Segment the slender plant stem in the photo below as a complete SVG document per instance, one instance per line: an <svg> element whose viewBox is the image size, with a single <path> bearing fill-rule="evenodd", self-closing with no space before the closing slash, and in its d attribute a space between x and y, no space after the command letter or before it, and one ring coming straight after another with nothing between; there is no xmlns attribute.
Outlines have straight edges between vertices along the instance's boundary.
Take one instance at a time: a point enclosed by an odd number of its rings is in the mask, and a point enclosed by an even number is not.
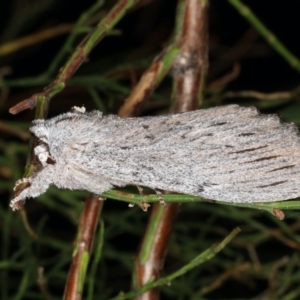
<svg viewBox="0 0 300 300"><path fill-rule="evenodd" d="M228 0L229 3L233 5L244 18L261 34L274 50L278 52L290 65L291 67L300 72L300 60L284 46L284 45L276 36L272 31L267 28L251 10L248 6L244 5L242 1L238 0Z"/></svg>

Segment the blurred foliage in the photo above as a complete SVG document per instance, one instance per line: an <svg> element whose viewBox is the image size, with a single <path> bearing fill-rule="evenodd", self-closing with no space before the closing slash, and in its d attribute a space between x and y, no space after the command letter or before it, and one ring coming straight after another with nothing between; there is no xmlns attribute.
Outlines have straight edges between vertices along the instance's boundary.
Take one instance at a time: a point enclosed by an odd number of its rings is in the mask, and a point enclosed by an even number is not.
<svg viewBox="0 0 300 300"><path fill-rule="evenodd" d="M87 193L59 190L53 186L41 197L28 201L25 206L28 221L37 236L29 233L21 213L10 211L8 204L13 195L12 189L16 180L22 177L27 155L30 123L34 112L26 111L14 116L8 114L8 108L38 91L51 82L74 48L97 21L107 13L113 1L105 1L103 6L93 15L89 15L83 27L68 39L70 31L83 12L94 4L93 0L77 2L61 1L14 0L0 2L0 108L0 192L2 201L0 207L1 252L0 265L0 299L61 299L71 259L78 220ZM163 274L167 275L187 264L196 256L227 236L233 228L238 226L243 230L223 251L210 260L162 287L162 299L300 299L299 279L300 217L298 211L287 211L285 221L280 221L272 215L263 211L211 203L191 203L182 204L170 243ZM285 121L300 121L299 74L247 22L228 1L210 0L210 65L207 97L204 106L238 103L242 105L254 105L267 113L279 113ZM64 91L52 100L49 117L67 111L74 105L100 109L105 113L116 113L122 102L145 69L170 38L173 30L176 4L169 1L156 0L140 2L93 51L89 59L77 72ZM129 210L122 201L107 200L102 215L104 234L99 228L98 239L104 238L104 247L100 250L96 241L86 284L86 299L107 299L129 290L134 257L146 225L148 214L141 211L137 206ZM269 2L247 0L243 1L296 57L300 52L300 45L296 36L300 3L290 0ZM160 86L143 107L142 115L162 114L168 111L170 103L171 85L168 78ZM228 98L224 96L228 91L236 91L254 90L264 93L286 92L289 97L272 100L249 97ZM233 64L238 64L240 71L232 80L219 81L232 72ZM16 43L6 52L2 48L12 42ZM134 194L138 192L129 186L128 191ZM43 34L50 29L51 37ZM24 46L24 38L30 42ZM41 36L34 36L38 32L42 32Z"/></svg>

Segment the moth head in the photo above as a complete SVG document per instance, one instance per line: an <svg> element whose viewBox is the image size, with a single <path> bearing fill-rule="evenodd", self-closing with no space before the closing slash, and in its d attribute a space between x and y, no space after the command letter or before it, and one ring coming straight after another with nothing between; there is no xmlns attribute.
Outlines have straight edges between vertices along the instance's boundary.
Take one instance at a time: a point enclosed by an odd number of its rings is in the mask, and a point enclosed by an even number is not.
<svg viewBox="0 0 300 300"><path fill-rule="evenodd" d="M33 123L34 127L33 125L30 129L30 132L34 134L34 136L38 138L41 141L46 144L48 144L49 135L49 131L45 124L44 120L35 120Z"/></svg>
<svg viewBox="0 0 300 300"><path fill-rule="evenodd" d="M50 155L49 150L47 145L43 144L39 145L34 148L34 153L37 157L40 162L44 167L48 165L49 164L55 164L56 162L54 158Z"/></svg>
<svg viewBox="0 0 300 300"><path fill-rule="evenodd" d="M56 160L51 155L49 149L49 129L45 124L45 120L41 119L40 119L33 121L33 125L30 129L30 131L39 141L39 145L34 148L34 153L38 159L38 160L42 165L44 167L50 164L55 164Z"/></svg>

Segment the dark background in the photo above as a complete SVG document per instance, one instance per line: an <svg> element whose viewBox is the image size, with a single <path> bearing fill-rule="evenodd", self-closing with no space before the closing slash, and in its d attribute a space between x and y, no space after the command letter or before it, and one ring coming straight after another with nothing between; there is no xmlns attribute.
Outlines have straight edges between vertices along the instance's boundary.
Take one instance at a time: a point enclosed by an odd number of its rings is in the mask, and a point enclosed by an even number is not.
<svg viewBox="0 0 300 300"><path fill-rule="evenodd" d="M36 283L38 267L42 267L51 299L61 299L70 262L78 217L87 193L62 191L52 187L44 196L28 201L25 207L29 222L39 236L38 240L32 238L26 230L20 214L9 210L8 204L13 195L12 189L15 181L22 177L27 155L30 122L34 119L34 111L26 111L14 116L8 113L9 108L20 101L43 89L45 85L33 81L44 74L67 38L67 33L5 54L0 53L0 126L0 193L1 197L0 226L0 299L45 299ZM206 203L183 204L170 243L163 274L166 275L188 263L195 256L221 240L237 225L243 230L219 255L166 286L162 288L162 299L299 299L299 212L287 210L285 221L279 221L273 216L261 211ZM298 93L294 92L299 87L299 73L289 65L231 5L228 1L211 0L210 5L209 40L210 58L205 107L230 103L258 106L263 113L277 113L286 121L300 122L300 105ZM116 113L136 81L152 60L168 43L175 26L176 1L142 1L137 8L132 10L118 23L114 31L97 45L86 62L78 71L65 90L53 99L50 106L49 117L67 111L74 105L84 105L89 109L100 109L107 113ZM118 201L108 200L102 215L105 225L103 253L96 273L94 299L107 299L130 289L133 260L149 216L137 208L129 210L125 204ZM45 29L66 23L74 23L79 17L94 1L13 0L0 2L0 46ZM299 57L300 50L299 33L299 22L300 1L243 1L292 53ZM168 112L171 94L171 77L167 77L143 107L141 115L156 115ZM289 99L268 100L251 98L222 98L226 91L253 90L266 93L293 92ZM231 72L234 64L240 65L240 73L233 81L221 86L213 87L216 80ZM119 88L113 88L106 84L81 80L86 76L93 76L112 80ZM104 16L115 1L106 1L97 19ZM76 37L73 47L81 41L86 34L81 34ZM63 65L74 48L70 48L70 54L64 57L59 67ZM98 101L91 94L92 90L96 92ZM138 192L133 188L128 188L133 194ZM202 292L209 287L209 292Z"/></svg>

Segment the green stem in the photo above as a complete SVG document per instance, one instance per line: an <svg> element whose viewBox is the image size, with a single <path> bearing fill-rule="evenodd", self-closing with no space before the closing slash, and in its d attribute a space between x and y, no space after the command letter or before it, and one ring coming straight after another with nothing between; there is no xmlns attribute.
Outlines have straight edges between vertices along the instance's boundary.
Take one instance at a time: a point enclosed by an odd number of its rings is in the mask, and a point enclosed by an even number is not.
<svg viewBox="0 0 300 300"><path fill-rule="evenodd" d="M283 43L276 37L274 33L267 28L257 17L251 10L249 7L244 4L239 0L228 0L230 4L234 6L243 17L260 33L271 46L277 52L289 63L291 67L295 69L300 73L300 62L298 58L285 47Z"/></svg>

